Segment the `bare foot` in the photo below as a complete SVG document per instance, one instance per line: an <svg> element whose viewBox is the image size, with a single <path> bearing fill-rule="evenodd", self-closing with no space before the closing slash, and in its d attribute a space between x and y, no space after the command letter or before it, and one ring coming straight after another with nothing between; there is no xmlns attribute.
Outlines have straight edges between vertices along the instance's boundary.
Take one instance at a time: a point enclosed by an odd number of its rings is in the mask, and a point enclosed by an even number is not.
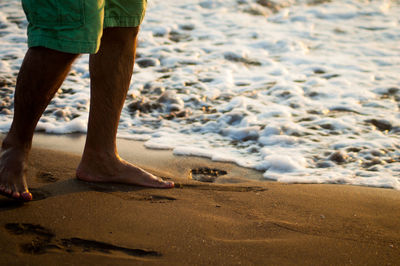
<svg viewBox="0 0 400 266"><path fill-rule="evenodd" d="M165 181L160 178L153 175L140 168L133 165L117 156L112 155L110 156L107 155L103 156L98 154L98 153L90 155L85 153L77 169L76 174L77 178L84 181L93 182L101 182L120 183L132 185L137 185L146 187L161 188L174 188L174 182Z"/></svg>
<svg viewBox="0 0 400 266"><path fill-rule="evenodd" d="M23 150L16 148L10 147L6 148L3 146L0 156L0 194L20 200L25 201L32 201L32 195L29 191L26 183L25 174L25 161L27 156L27 152Z"/></svg>

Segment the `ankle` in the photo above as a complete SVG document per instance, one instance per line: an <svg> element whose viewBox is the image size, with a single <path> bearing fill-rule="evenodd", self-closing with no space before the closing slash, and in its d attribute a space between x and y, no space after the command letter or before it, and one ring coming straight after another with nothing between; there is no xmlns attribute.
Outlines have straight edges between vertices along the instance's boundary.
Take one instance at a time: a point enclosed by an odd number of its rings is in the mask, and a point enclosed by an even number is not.
<svg viewBox="0 0 400 266"><path fill-rule="evenodd" d="M18 150L22 151L28 154L31 148L31 142L27 142L19 141L10 136L7 136L3 141L1 147L2 151L11 149Z"/></svg>
<svg viewBox="0 0 400 266"><path fill-rule="evenodd" d="M120 160L118 154L114 151L107 151L103 150L99 151L100 150L94 150L86 148L85 148L83 153L82 155L82 159L81 161L85 163L86 162L94 162L92 161L101 162L112 162Z"/></svg>

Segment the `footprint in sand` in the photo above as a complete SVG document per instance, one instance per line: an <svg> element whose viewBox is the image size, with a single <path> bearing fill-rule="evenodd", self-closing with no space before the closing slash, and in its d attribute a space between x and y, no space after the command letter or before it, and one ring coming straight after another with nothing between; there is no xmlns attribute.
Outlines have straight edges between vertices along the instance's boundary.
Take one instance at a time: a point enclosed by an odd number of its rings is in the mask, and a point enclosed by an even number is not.
<svg viewBox="0 0 400 266"><path fill-rule="evenodd" d="M112 244L93 240L89 240L75 237L62 239L56 239L56 235L50 230L38 224L22 223L9 223L5 225L5 229L11 234L18 235L27 240L27 242L20 244L21 252L29 254L38 255L47 253L51 251L58 251L71 253L78 252L97 252L109 255L118 255L115 253L123 253L130 256L137 257L158 257L163 254L153 250L135 249L117 246Z"/></svg>
<svg viewBox="0 0 400 266"><path fill-rule="evenodd" d="M133 249L129 248L121 247L111 244L92 240L88 240L79 238L70 238L68 239L61 239L61 245L69 252L74 252L78 251L84 252L91 252L95 251L107 254L111 254L113 252L121 252L131 256L138 257L152 256L157 257L162 255L155 251L149 251L141 249Z"/></svg>
<svg viewBox="0 0 400 266"><path fill-rule="evenodd" d="M215 182L215 181L218 177L222 175L226 175L227 173L225 170L213 169L205 167L200 168L192 169L189 174L190 178L201 182L208 182L210 183Z"/></svg>
<svg viewBox="0 0 400 266"><path fill-rule="evenodd" d="M37 255L38 254L44 254L48 250L56 247L50 244L55 235L49 230L39 225L32 224L26 223L9 223L5 225L5 229L10 233L16 235L25 236L29 236L29 240L27 242L20 244L20 248L23 253L33 254ZM27 238L23 237L24 241Z"/></svg>
<svg viewBox="0 0 400 266"><path fill-rule="evenodd" d="M55 177L52 173L48 172L39 172L36 177L37 177L38 181L42 183L53 183L58 181L59 179Z"/></svg>

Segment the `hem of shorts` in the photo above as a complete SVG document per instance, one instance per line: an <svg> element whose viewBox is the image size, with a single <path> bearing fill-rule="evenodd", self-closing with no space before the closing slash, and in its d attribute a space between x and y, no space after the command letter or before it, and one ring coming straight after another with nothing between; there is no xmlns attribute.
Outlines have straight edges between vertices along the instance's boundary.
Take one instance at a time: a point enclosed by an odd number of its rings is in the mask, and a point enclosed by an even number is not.
<svg viewBox="0 0 400 266"><path fill-rule="evenodd" d="M49 38L48 36L38 35L34 36L28 36L28 47L36 47L40 46L59 51L67 53L77 54L81 54L86 53L93 54L97 52L99 48L96 42L85 42L66 40Z"/></svg>
<svg viewBox="0 0 400 266"><path fill-rule="evenodd" d="M103 28L112 27L135 27L139 26L142 22L143 20L143 16L137 16L133 17L129 16L131 17L105 17L104 20Z"/></svg>

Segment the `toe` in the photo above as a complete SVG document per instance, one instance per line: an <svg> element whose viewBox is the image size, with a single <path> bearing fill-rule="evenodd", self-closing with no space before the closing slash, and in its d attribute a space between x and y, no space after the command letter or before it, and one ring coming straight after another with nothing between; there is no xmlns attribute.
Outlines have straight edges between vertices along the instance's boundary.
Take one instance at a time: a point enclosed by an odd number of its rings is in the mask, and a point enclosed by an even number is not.
<svg viewBox="0 0 400 266"><path fill-rule="evenodd" d="M20 194L19 192L14 191L11 196L13 197L11 198L19 199L21 195Z"/></svg>
<svg viewBox="0 0 400 266"><path fill-rule="evenodd" d="M10 187L5 187L4 193L8 194L6 195L11 195L12 193L12 191Z"/></svg>
<svg viewBox="0 0 400 266"><path fill-rule="evenodd" d="M21 200L26 201L31 201L33 199L32 194L28 191L24 191L26 192L21 193L20 198Z"/></svg>
<svg viewBox="0 0 400 266"><path fill-rule="evenodd" d="M164 183L165 186L163 187L168 188L173 188L174 186L174 182L167 181L165 182Z"/></svg>

